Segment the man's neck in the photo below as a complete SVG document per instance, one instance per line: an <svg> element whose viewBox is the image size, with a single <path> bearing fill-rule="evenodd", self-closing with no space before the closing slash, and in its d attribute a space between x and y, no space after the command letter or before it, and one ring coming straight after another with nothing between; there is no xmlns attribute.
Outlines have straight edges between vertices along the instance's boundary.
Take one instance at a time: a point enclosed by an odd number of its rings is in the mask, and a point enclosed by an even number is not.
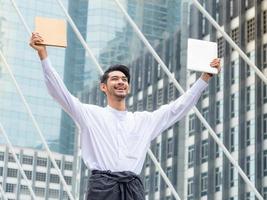
<svg viewBox="0 0 267 200"><path fill-rule="evenodd" d="M126 109L126 104L124 99L120 101L108 101L108 105L113 108L119 111L125 111Z"/></svg>

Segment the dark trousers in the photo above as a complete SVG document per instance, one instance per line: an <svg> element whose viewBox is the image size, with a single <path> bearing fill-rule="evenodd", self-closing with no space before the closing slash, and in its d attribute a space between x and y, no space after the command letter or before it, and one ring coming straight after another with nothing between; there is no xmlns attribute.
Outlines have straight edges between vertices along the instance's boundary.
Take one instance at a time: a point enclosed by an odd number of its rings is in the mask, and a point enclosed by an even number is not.
<svg viewBox="0 0 267 200"><path fill-rule="evenodd" d="M123 172L115 172L105 171L93 170L90 179L89 177L87 196L86 200L145 200L144 187L141 180L139 176L132 172L125 171Z"/></svg>

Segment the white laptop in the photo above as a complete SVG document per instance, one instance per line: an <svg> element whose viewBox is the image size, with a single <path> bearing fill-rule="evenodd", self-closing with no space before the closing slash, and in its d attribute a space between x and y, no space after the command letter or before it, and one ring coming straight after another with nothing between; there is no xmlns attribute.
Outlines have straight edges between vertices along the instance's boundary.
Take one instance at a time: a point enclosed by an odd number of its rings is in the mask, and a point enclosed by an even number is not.
<svg viewBox="0 0 267 200"><path fill-rule="evenodd" d="M210 66L210 64L212 60L218 57L217 52L217 43L213 42L206 41L194 39L188 39L187 56L187 69L190 70L204 72L215 74L218 74L218 70L217 69Z"/></svg>

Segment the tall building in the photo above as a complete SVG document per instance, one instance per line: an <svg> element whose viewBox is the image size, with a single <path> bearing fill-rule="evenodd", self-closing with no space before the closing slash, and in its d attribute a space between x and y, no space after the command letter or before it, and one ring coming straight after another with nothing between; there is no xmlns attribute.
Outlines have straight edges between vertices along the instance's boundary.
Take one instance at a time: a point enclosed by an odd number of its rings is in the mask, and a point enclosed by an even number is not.
<svg viewBox="0 0 267 200"><path fill-rule="evenodd" d="M218 42L218 54L222 59L224 68L220 75L210 80L209 86L203 93L197 107L212 127L252 182L265 199L267 198L267 184L265 176L267 176L267 146L266 142L267 128L267 112L266 108L267 96L267 87L258 77L252 69L242 60L238 54L211 25L193 5L189 5L185 2L182 7L182 28L159 43L155 48L184 89L189 87L199 78L199 73L186 71L186 41L188 37ZM250 188L246 185L233 166L228 160L192 111L190 111L185 119L176 124L152 142L151 148L180 195L181 199L195 200L200 199L228 199L232 200L243 199L256 199ZM267 57L267 30L266 26L267 18L267 1L249 1L233 0L229 1L217 0L206 0L200 2L265 75L267 75L266 67ZM132 74L132 92L128 100L130 110L153 110L179 96L179 94L173 90L173 86L160 69L157 64L149 53L144 52L141 56L137 57L130 65ZM147 199L172 199L170 192L160 177L159 173L148 158L142 173L145 185ZM96 102L104 106L105 98L96 90L92 90L90 94L85 96L89 102Z"/></svg>
<svg viewBox="0 0 267 200"><path fill-rule="evenodd" d="M25 28L21 22L17 14L10 1L1 1L0 16L0 28L1 32L0 36L1 50L6 58L13 72L18 83L22 90L39 125L46 139L52 150L58 150L60 127L61 111L60 107L56 104L48 94L44 83L41 65L38 57L36 53L29 45L29 36ZM38 148L42 147L41 141L34 126L27 113L5 68L2 59L0 65L0 120L4 127L11 141L14 145ZM64 18L63 14L59 6L52 1L24 1L15 1L31 30L34 31L34 20L35 16L39 16L57 18ZM64 72L64 66L65 50L62 48L49 48L49 54L54 66L61 76ZM65 6L68 6L68 1L63 1ZM1 137L1 144L6 142Z"/></svg>
<svg viewBox="0 0 267 200"><path fill-rule="evenodd" d="M127 0L124 7L130 16L134 21L148 40L152 46L156 46L158 42L163 40L166 38L166 34L173 34L180 25L180 7L181 1L177 0L167 1L163 0L159 1L151 0L147 1L133 0ZM129 63L138 57L143 51L144 46L133 30L129 23L125 20L124 26L121 30L117 30L114 39L110 40L102 50L100 55L99 60L103 67L107 67L113 64L122 63ZM120 12L121 18L124 15Z"/></svg>
<svg viewBox="0 0 267 200"><path fill-rule="evenodd" d="M67 193L60 182L60 180L57 172L49 158L47 152L40 150L36 150L28 148L20 148L16 147L14 150L19 160L29 182L38 200L58 199L65 200L69 199ZM5 145L0 145L0 183L4 191L7 198L11 200L19 200L31 199L30 191L26 182L23 178L21 174L13 156L9 151L10 149ZM65 180L69 189L74 195L76 186L76 177L74 171L75 166L73 163L73 156L68 155L64 155L57 153L53 153L53 157L55 157L57 165L63 174Z"/></svg>
<svg viewBox="0 0 267 200"><path fill-rule="evenodd" d="M209 88L203 93L202 98L198 105L199 109L230 152L234 159L238 162L240 166L265 199L267 198L267 183L265 178L267 169L267 150L266 137L267 125L266 102L267 87L259 78L251 68L243 61L238 54L211 25L196 9L193 4L190 7L190 30L188 36L205 40L217 41L219 55L223 60L223 70L221 74L215 77L210 81ZM192 111L187 117L186 136L186 160L184 181L185 185L184 195L186 199L190 200L201 199L228 199L232 200L243 199L256 199L255 195L248 186L238 174L237 171L225 156L203 126L196 118ZM254 1L248 0L244 1L238 0L224 1L205 0L202 4L238 45L266 76L266 52L267 32L266 25L267 1ZM193 73L188 76L187 84L190 85L195 81L195 74Z"/></svg>
<svg viewBox="0 0 267 200"><path fill-rule="evenodd" d="M38 57L36 53L28 44L29 36L18 16L10 1L6 2L3 1L0 10L0 28L1 32L0 39L0 46L21 88L40 127L51 150L66 154L73 154L75 147L75 125L65 112L62 112L60 107L49 95L44 83L41 65ZM4 67L1 60L0 79L1 84L0 91L0 120L3 124L13 144L20 146L39 148L43 148L43 145L32 122L29 117L17 93L15 88ZM68 27L68 49L48 47L49 56L56 70L61 76L70 92L77 96L79 91L82 91L84 82L86 78L85 69L85 51L70 27ZM37 16L66 19L66 17L58 4L52 3L48 0L43 2L29 1L22 1L16 2L20 10L31 30L34 31L34 18ZM87 30L88 5L88 1L75 1L75 3L64 0L63 3L65 8L69 8L69 13L73 19L85 39Z"/></svg>

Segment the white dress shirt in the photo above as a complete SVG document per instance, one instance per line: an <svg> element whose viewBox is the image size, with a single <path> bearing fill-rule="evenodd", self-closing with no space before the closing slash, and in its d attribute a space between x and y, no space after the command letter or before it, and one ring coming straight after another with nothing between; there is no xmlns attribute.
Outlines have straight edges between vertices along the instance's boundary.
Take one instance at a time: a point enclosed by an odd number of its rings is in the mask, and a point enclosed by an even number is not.
<svg viewBox="0 0 267 200"><path fill-rule="evenodd" d="M72 118L80 128L81 132L81 141L82 157L86 164L90 169L109 170L113 172L120 171L131 171L137 174L140 174L150 142L161 133L183 117L197 102L203 90L207 87L207 83L201 79L197 80L195 84L183 95L176 100L167 105L164 105L155 111L151 112L144 111L140 112L119 111L109 106L105 107L101 107L94 105L82 103L68 91L60 77L52 66L49 57L41 61L42 63L46 85L50 94L63 108Z"/></svg>

